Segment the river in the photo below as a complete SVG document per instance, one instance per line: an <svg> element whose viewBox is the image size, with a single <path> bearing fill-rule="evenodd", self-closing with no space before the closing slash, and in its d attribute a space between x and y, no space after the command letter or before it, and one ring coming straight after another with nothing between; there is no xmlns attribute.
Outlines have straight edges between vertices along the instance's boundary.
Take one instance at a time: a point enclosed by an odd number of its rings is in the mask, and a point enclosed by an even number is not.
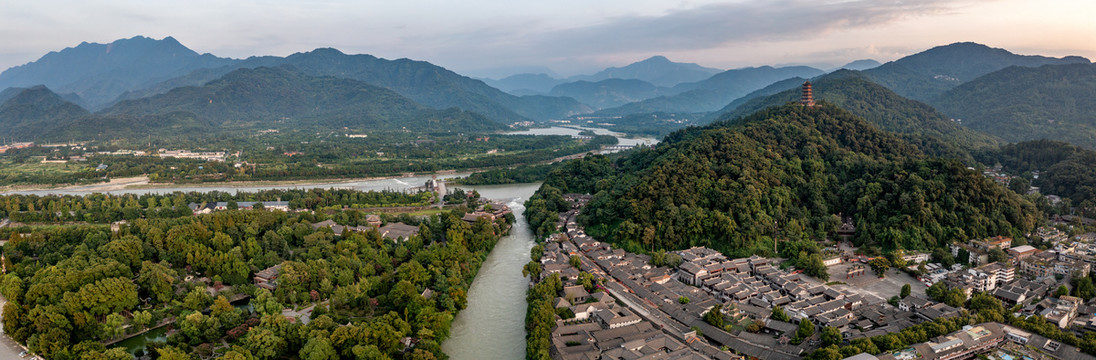
<svg viewBox="0 0 1096 360"><path fill-rule="evenodd" d="M529 254L534 244L534 236L523 215L523 202L535 192L540 184L514 184L510 185L478 186L472 187L484 197L507 202L517 219L510 233L501 239L481 267L468 293L468 307L457 314L451 329L451 337L442 344L443 351L455 360L490 359L520 359L525 357L525 324L527 280L522 274L522 267L530 261Z"/></svg>
<svg viewBox="0 0 1096 360"><path fill-rule="evenodd" d="M576 126L569 126L565 127L559 126L554 126L546 128L536 128L520 131L507 132L506 134L523 135L564 135L577 136L581 132L585 130L591 131L598 135L608 135L616 137L619 145L629 146L646 145L653 145L658 143L659 139L649 138L626 138L624 134L615 132L602 128L595 128Z"/></svg>

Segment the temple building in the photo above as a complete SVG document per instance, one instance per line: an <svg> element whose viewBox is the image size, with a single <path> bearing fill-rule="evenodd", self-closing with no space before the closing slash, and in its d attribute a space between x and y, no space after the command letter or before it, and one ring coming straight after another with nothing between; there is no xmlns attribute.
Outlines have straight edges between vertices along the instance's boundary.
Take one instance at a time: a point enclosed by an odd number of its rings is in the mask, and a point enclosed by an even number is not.
<svg viewBox="0 0 1096 360"><path fill-rule="evenodd" d="M816 104L813 99L812 86L810 82L806 81L802 86L802 93L801 98L799 102L802 105L806 107L812 107Z"/></svg>

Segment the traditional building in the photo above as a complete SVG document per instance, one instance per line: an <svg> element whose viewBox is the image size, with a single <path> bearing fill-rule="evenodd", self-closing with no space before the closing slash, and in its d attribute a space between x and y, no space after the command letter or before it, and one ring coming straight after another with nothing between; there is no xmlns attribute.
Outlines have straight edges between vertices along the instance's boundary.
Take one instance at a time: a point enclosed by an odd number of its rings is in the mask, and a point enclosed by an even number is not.
<svg viewBox="0 0 1096 360"><path fill-rule="evenodd" d="M807 80L802 86L802 93L801 98L799 102L802 105L806 107L812 107L816 104L813 99L812 84Z"/></svg>

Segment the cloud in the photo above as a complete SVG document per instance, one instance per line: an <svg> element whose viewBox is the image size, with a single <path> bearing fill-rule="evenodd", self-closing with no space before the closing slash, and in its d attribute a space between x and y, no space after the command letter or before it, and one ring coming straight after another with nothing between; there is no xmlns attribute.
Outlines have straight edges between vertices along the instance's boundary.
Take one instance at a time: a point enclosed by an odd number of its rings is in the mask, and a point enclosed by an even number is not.
<svg viewBox="0 0 1096 360"><path fill-rule="evenodd" d="M668 51L701 49L738 42L759 41L776 41L813 37L835 31L883 25L902 19L946 12L955 5L956 1L934 0L920 0L914 1L884 0L822 1L780 0L708 5L671 12L663 16L643 16L614 18L605 23L542 34L533 42L539 48L568 51L574 53L630 51Z"/></svg>
<svg viewBox="0 0 1096 360"><path fill-rule="evenodd" d="M859 0L837 1L775 0L712 4L668 11L660 15L643 15L608 17L596 24L542 32L502 31L496 29L468 34L464 37L479 39L478 43L470 45L482 51L495 51L502 47L509 52L500 57L520 62L536 59L560 62L572 62L577 59L592 60L617 54L652 54L693 51L754 42L781 42L815 38L834 32L885 26L891 23L913 18L949 13L969 2L946 0ZM463 57L456 51L443 51L448 56Z"/></svg>

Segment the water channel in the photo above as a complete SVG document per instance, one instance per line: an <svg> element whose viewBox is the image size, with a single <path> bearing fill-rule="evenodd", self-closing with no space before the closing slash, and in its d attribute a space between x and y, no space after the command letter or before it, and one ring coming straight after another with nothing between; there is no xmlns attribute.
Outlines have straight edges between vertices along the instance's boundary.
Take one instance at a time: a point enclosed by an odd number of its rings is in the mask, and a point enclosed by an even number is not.
<svg viewBox="0 0 1096 360"><path fill-rule="evenodd" d="M526 310L525 298L527 289L527 279L521 275L522 268L529 260L529 252L534 244L534 237L523 215L524 203L538 188L540 184L508 184L487 186L460 186L467 189L475 189L485 198L506 202L516 216L516 222L509 235L502 238L482 266L468 293L468 307L457 315L452 325L450 338L442 344L443 350L453 359L519 359L525 357L525 336L524 321ZM7 193L28 194L56 194L83 195L95 192L119 194L124 193L140 194L200 191L250 192L272 189L319 188L340 188L362 190L406 190L423 185L431 176L410 176L387 179L335 181L282 185L247 185L183 186L115 189L103 191L92 186L59 189L13 191ZM164 327L119 343L132 351L145 348L145 343L164 340ZM512 133L542 135L577 135L581 130L572 128L552 127ZM658 143L656 139L627 139L603 129L590 129L599 134L616 135L623 145L648 144ZM466 176L467 172L438 176L439 179Z"/></svg>

